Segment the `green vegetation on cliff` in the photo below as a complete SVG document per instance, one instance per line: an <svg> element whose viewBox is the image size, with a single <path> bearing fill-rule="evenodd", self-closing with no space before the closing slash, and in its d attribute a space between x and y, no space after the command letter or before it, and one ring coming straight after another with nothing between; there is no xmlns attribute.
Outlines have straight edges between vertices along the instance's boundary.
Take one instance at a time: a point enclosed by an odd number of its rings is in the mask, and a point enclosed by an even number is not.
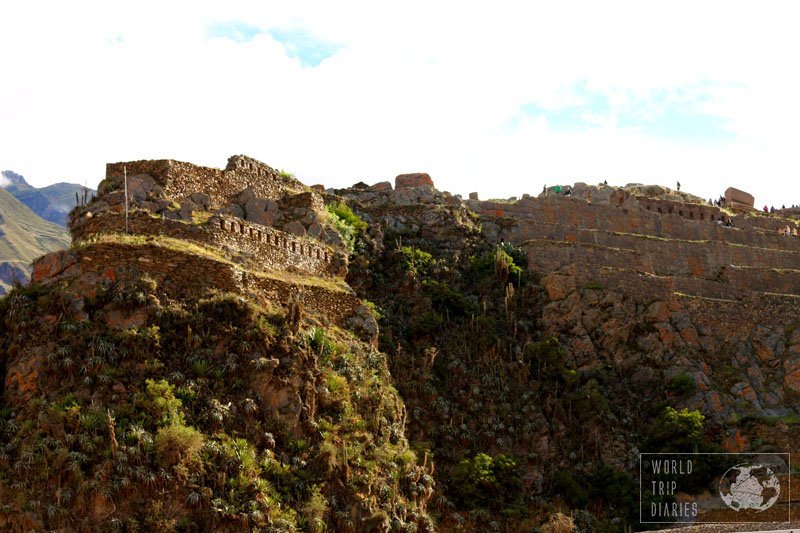
<svg viewBox="0 0 800 533"><path fill-rule="evenodd" d="M434 489L431 459L412 453L404 436L405 409L389 378L385 355L337 328L302 330L301 315L258 308L235 294L209 294L190 301L165 300L154 281L143 278L103 284L84 303L85 320L77 321L66 311L76 296L59 287L15 289L0 305L4 373L9 384L0 404L0 430L4 443L0 450L0 527L5 528L150 531L211 531L267 528L284 531L369 530L375 527L424 531L433 528L424 508ZM39 370L30 373L25 361L38 361Z"/></svg>

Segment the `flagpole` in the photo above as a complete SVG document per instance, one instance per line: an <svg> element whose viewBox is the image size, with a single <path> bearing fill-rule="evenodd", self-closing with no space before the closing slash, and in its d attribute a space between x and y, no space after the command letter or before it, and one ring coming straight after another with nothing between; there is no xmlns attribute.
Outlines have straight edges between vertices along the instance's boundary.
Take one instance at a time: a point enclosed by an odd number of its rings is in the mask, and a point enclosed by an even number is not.
<svg viewBox="0 0 800 533"><path fill-rule="evenodd" d="M126 235L129 234L128 211L128 199L127 176L127 168L128 167L124 166L124 184L125 206L125 219Z"/></svg>

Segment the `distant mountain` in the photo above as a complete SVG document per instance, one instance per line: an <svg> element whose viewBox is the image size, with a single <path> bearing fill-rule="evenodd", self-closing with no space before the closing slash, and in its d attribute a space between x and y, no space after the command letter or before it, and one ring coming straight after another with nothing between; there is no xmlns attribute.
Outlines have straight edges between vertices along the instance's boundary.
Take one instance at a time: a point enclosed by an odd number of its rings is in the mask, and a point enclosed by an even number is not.
<svg viewBox="0 0 800 533"><path fill-rule="evenodd" d="M69 236L67 230L59 225L44 220L28 207L18 200L9 192L0 188L0 295L5 294L15 279L26 282L30 276L30 263L35 259L47 253L69 247Z"/></svg>
<svg viewBox="0 0 800 533"><path fill-rule="evenodd" d="M66 227L69 213L76 204L76 192L81 198L84 193L84 187L76 184L64 183L58 183L41 188L36 188L27 183L23 176L12 171L7 170L2 172L2 178L0 182L3 188L45 220ZM94 195L95 191L88 189L88 197L90 198Z"/></svg>

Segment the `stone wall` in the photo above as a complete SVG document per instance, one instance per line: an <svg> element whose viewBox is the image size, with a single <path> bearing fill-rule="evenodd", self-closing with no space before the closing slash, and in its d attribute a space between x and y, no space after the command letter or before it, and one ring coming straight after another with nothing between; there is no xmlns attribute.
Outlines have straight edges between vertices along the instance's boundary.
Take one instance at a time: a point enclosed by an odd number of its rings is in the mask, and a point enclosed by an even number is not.
<svg viewBox="0 0 800 533"><path fill-rule="evenodd" d="M157 280L160 290L173 298L199 298L213 290L245 294L263 304L283 306L294 296L298 296L306 311L312 313L321 321L341 324L356 313L362 302L351 291L337 290L324 284L296 283L264 274L247 271L225 262L187 252L173 250L152 244L130 245L111 243L97 243L86 246L78 251L58 252L40 258L34 265L33 281L48 285L64 279L77 284L70 289L89 295L105 282L145 275Z"/></svg>
<svg viewBox="0 0 800 533"><path fill-rule="evenodd" d="M333 249L313 239L292 235L279 230L226 215L215 215L203 224L193 224L154 216L145 211L133 211L129 217L130 234L166 236L198 243L219 249L243 254L260 269L271 270L295 270L314 275L343 275L333 259L335 253ZM86 219L73 227L73 238L77 242L102 233L125 233L125 215L107 211Z"/></svg>
<svg viewBox="0 0 800 533"><path fill-rule="evenodd" d="M636 198L642 209L663 214L675 214L686 219L700 221L715 221L721 218L725 219L726 215L720 211L718 207L668 201L652 198L640 196Z"/></svg>
<svg viewBox="0 0 800 533"><path fill-rule="evenodd" d="M526 231L538 237L518 244L528 247L543 240L601 246L616 249L634 250L648 257L653 272L672 275L688 275L709 277L716 276L721 268L731 265L769 269L794 269L800 267L800 251L781 249L777 244L788 243L792 239L771 235L753 235L754 243L750 246L741 245L724 240L690 241L650 237L646 235L615 233L609 231L573 228L559 225L531 223L526 225ZM736 231L729 228L719 228L720 233L726 236ZM758 244L768 245L762 248Z"/></svg>
<svg viewBox="0 0 800 533"><path fill-rule="evenodd" d="M602 241L601 237L607 237L609 246L577 241L556 241L544 239L530 240L521 244L527 253L529 268L539 272L550 272L564 269L572 265L584 265L590 268L606 267L675 278L674 283L683 285L684 289L674 289L683 292L718 298L744 291L771 292L785 294L800 295L800 271L795 270L800 262L800 253L726 245L726 243L709 243L657 240L585 231L575 233L579 235L595 237L595 241ZM710 286L693 280L708 280L716 282L714 290L709 290Z"/></svg>
<svg viewBox="0 0 800 533"><path fill-rule="evenodd" d="M233 197L245 189L251 189L258 197L277 201L286 195L306 191L301 183L294 179L282 176L279 172L265 164L245 156L238 155L230 157L225 169L210 168L173 160L146 160L129 162L109 163L106 167L106 178L122 176L125 168L129 176L144 174L152 176L163 189L166 196L178 201L185 199L195 192L208 195L211 200L213 208L218 208L229 202Z"/></svg>
<svg viewBox="0 0 800 533"><path fill-rule="evenodd" d="M545 224L578 230L582 229L601 230L611 232L637 234L681 240L710 241L724 241L750 246L800 251L800 239L784 238L778 235L773 226L779 224L785 225L788 221L764 217L733 217L736 227L732 228L721 227L714 221L699 218L699 210L694 219L672 214L633 207L611 207L607 204L591 204L582 200L559 196L520 200L514 203L469 201L469 207L486 217L498 219L498 224L505 228L500 237L511 242L521 242L542 237L537 233ZM556 228L551 231L562 231Z"/></svg>
<svg viewBox="0 0 800 533"><path fill-rule="evenodd" d="M746 341L759 326L766 326L772 328L779 326L790 326L796 322L798 299L766 294L748 294L741 300L736 301L726 300L715 300L699 298L681 297L680 302L691 314L693 323L708 331L713 331L716 335L728 339Z"/></svg>
<svg viewBox="0 0 800 533"><path fill-rule="evenodd" d="M576 264L599 265L648 273L652 273L652 266L647 255L631 249L612 248L581 243L577 244L563 241L543 240L525 241L523 246L527 253L528 265L531 270L542 272L554 271Z"/></svg>
<svg viewBox="0 0 800 533"><path fill-rule="evenodd" d="M545 274L544 283L551 299L561 299L574 290L584 288L608 289L613 290L634 301L646 304L656 300L690 302L690 308L707 311L712 319L708 321L704 315L698 315L700 323L708 323L711 329L720 329L722 322L736 332L740 327L739 320L748 327L759 323L759 316L763 316L761 324L776 324L789 325L797 323L797 306L800 301L789 289L797 290L799 273L795 272L787 276L748 269L732 269L719 280L674 276L661 276L604 266L592 266L576 264L563 268L559 271ZM716 307L725 308L725 314L711 311ZM759 286L766 290L753 290L748 286ZM745 336L749 334L749 328L741 332Z"/></svg>

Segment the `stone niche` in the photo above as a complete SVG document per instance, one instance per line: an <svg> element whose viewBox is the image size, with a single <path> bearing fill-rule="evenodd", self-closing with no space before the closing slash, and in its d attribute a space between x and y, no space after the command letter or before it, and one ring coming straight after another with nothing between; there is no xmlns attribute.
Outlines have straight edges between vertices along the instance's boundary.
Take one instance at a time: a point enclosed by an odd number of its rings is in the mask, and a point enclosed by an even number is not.
<svg viewBox="0 0 800 533"><path fill-rule="evenodd" d="M749 193L730 187L725 190L725 196L726 206L735 209L739 209L746 210L754 208L754 197Z"/></svg>

